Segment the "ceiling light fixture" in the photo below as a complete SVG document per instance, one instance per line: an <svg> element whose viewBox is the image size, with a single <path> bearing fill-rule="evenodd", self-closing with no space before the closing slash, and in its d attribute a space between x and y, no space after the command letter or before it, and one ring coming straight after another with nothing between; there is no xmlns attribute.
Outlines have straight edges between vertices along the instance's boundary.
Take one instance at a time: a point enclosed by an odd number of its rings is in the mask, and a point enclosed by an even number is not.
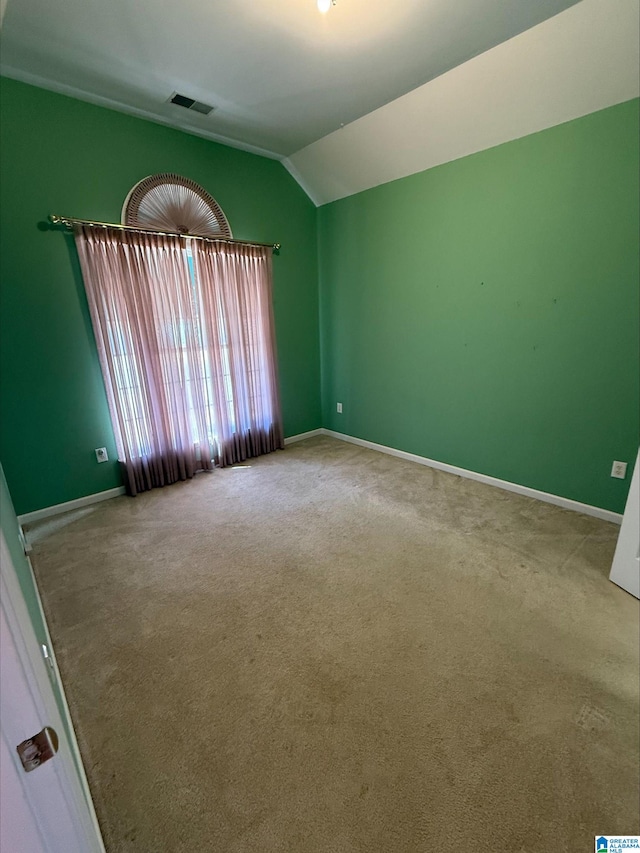
<svg viewBox="0 0 640 853"><path fill-rule="evenodd" d="M336 0L317 0L317 6L319 11L324 14L328 12L332 5L336 5Z"/></svg>

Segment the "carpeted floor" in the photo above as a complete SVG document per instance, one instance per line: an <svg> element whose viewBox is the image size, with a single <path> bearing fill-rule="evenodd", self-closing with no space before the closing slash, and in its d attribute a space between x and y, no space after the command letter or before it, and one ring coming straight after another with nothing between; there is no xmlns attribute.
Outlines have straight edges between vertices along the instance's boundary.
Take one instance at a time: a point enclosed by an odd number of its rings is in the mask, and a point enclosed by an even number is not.
<svg viewBox="0 0 640 853"><path fill-rule="evenodd" d="M308 440L277 453L132 499L123 497L32 527L37 576L109 853L281 853L421 853L449 850L512 853L592 852L594 834L638 833L638 602L607 580L618 528L610 524L325 437Z"/></svg>

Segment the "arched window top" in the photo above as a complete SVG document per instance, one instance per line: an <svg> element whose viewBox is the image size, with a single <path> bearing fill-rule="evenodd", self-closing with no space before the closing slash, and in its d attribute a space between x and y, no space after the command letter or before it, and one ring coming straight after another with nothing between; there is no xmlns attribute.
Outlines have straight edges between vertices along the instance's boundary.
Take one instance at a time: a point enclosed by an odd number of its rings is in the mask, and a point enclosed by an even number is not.
<svg viewBox="0 0 640 853"><path fill-rule="evenodd" d="M232 237L231 229L224 213L213 197L194 181L176 174L168 173L161 173L144 178L132 188L124 202L121 220L124 225L202 236Z"/></svg>

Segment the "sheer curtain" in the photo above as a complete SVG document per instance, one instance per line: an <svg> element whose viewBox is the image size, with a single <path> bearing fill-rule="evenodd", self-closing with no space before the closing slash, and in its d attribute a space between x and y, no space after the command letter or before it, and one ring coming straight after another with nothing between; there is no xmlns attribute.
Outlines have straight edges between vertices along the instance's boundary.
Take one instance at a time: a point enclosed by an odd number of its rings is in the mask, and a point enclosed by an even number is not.
<svg viewBox="0 0 640 853"><path fill-rule="evenodd" d="M271 268L272 257L270 248L237 244L193 241L193 255L197 288L200 298L205 348L210 358L211 387L213 391L220 464L225 465L284 446L280 417L274 419L273 412L279 412L279 393L275 359L275 341L272 305Z"/></svg>
<svg viewBox="0 0 640 853"><path fill-rule="evenodd" d="M271 250L235 244L191 242L192 255L184 238L81 226L74 230L125 485L131 494L191 477L196 471L233 463L283 446L271 302Z"/></svg>

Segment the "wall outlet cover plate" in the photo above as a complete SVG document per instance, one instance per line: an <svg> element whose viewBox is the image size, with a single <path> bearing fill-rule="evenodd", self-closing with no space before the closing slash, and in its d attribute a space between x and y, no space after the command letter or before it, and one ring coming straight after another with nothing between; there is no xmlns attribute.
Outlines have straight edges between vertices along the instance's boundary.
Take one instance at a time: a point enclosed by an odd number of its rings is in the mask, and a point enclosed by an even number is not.
<svg viewBox="0 0 640 853"><path fill-rule="evenodd" d="M627 463L619 461L614 461L612 467L611 473L611 477L622 479L625 479L627 470Z"/></svg>

